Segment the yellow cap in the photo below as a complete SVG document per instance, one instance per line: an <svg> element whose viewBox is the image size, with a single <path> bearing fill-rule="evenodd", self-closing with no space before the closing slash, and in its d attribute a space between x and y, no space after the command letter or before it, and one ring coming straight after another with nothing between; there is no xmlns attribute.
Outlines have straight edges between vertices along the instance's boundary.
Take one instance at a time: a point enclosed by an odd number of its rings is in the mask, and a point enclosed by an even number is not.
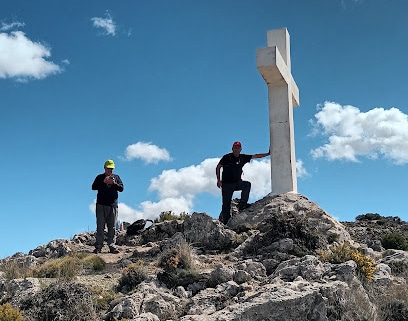
<svg viewBox="0 0 408 321"><path fill-rule="evenodd" d="M116 168L115 167L114 161L109 159L110 160L108 160L104 163L104 167L112 169Z"/></svg>

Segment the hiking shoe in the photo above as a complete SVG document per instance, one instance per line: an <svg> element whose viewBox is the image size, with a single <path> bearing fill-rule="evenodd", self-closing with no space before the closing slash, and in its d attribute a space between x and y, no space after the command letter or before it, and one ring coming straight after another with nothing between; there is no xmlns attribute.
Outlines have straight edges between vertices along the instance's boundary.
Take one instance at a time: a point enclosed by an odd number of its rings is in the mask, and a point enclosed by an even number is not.
<svg viewBox="0 0 408 321"><path fill-rule="evenodd" d="M223 218L223 213L221 212L218 219L221 223L225 224L224 217Z"/></svg>
<svg viewBox="0 0 408 321"><path fill-rule="evenodd" d="M238 207L239 211L241 211L251 206L251 204L247 203L240 203Z"/></svg>
<svg viewBox="0 0 408 321"><path fill-rule="evenodd" d="M110 253L114 254L118 254L119 252L119 250L115 247L111 246L109 247Z"/></svg>
<svg viewBox="0 0 408 321"><path fill-rule="evenodd" d="M228 218L224 217L227 216L227 215L224 216L223 212L221 212L219 216L218 220L225 225L227 225L228 222L231 217L229 214Z"/></svg>
<svg viewBox="0 0 408 321"><path fill-rule="evenodd" d="M99 248L95 248L93 252L94 253L96 254L101 253L101 249Z"/></svg>

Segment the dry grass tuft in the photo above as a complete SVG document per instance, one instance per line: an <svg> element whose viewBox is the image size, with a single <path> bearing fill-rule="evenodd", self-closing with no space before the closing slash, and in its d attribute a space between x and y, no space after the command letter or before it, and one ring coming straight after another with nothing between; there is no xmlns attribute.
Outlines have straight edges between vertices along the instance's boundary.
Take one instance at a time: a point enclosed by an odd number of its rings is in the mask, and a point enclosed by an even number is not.
<svg viewBox="0 0 408 321"><path fill-rule="evenodd" d="M123 269L121 278L119 280L118 291L129 292L134 289L147 278L147 272L142 260L140 260L135 263L132 263Z"/></svg>
<svg viewBox="0 0 408 321"><path fill-rule="evenodd" d="M159 265L164 271L157 274L158 279L170 288L173 288L177 286L186 286L192 283L200 281L200 277L197 271L194 258L193 248L184 239L175 244L175 246L164 251L159 258Z"/></svg>

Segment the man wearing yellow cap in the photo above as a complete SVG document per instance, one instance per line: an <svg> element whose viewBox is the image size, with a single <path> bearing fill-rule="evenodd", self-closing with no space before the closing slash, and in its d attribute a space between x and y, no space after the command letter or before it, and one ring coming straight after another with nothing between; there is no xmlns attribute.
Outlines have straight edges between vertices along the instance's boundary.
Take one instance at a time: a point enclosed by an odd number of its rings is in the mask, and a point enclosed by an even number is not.
<svg viewBox="0 0 408 321"><path fill-rule="evenodd" d="M219 218L222 223L226 224L231 216L230 212L231 208L231 201L234 191L241 191L241 198L238 207L240 211L250 206L248 202L251 187L251 183L249 181L245 181L241 178L243 166L252 159L265 157L271 154L270 152L250 155L246 154L241 154L242 147L240 142L237 141L232 144L232 153L225 154L220 160L216 168L217 186L222 192L222 210ZM222 174L222 180L220 174L221 167L223 169Z"/></svg>
<svg viewBox="0 0 408 321"><path fill-rule="evenodd" d="M97 175L92 185L92 190L97 190L96 211L96 240L94 253L100 253L103 246L105 226L106 225L108 230L107 241L108 246L111 253L119 253L115 245L116 239L116 230L115 228L118 215L118 192L122 192L124 188L123 184L119 175L113 173L115 165L113 160L109 159L104 164L104 173Z"/></svg>

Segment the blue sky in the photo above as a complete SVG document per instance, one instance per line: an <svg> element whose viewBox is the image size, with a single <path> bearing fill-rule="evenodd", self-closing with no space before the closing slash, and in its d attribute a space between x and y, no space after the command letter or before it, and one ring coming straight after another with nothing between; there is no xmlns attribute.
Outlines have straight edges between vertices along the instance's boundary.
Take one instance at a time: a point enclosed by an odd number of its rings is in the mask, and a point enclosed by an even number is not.
<svg viewBox="0 0 408 321"><path fill-rule="evenodd" d="M408 151L407 84L408 4L406 0L316 0L239 0L196 1L184 0L122 1L118 3L103 0L39 1L5 0L0 2L0 134L2 138L2 165L0 257L28 251L55 239L72 238L75 234L95 230L94 205L96 194L90 187L96 175L102 172L105 159L113 159L116 164L115 173L121 176L126 189L120 195L119 218L129 222L142 218L156 218L163 211L184 212L205 212L217 218L221 204L220 190L216 187L215 166L222 155L231 151L232 141L241 140L244 154L265 153L269 147L269 131L267 87L256 67L256 49L266 47L266 31L286 27L290 33L292 73L300 92L300 106L294 110L296 156L298 168L298 191L340 221L354 221L356 216L370 212L407 219L406 194ZM263 197L271 191L269 158L254 160L244 167L244 178L252 182L251 203Z"/></svg>

